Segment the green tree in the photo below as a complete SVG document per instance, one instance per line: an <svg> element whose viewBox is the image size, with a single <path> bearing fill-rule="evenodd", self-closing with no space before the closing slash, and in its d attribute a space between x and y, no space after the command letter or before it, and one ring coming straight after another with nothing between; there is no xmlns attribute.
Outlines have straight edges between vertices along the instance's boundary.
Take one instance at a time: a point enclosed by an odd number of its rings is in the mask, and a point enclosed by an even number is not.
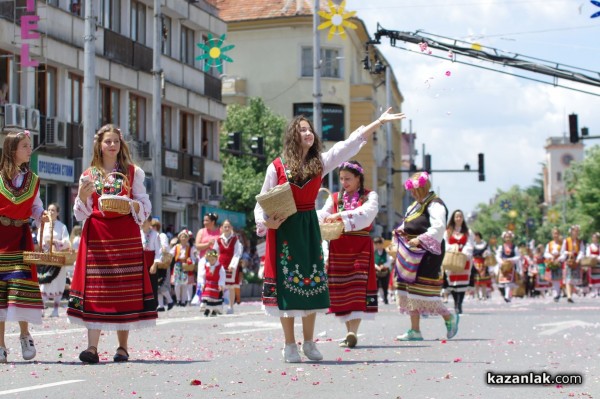
<svg viewBox="0 0 600 399"><path fill-rule="evenodd" d="M282 139L287 121L284 117L274 114L264 103L261 98L251 98L247 107L235 104L228 107L228 113L221 132L221 158L224 166L223 187L223 199L220 204L226 209L245 213L247 222L245 230L248 237L255 242L255 225L253 211L256 203L255 196L260 192L264 179L267 165L275 158L280 155L282 147ZM229 132L238 132L242 132L242 156L232 154L226 151ZM251 137L263 137L265 154L265 158L259 158L251 155Z"/></svg>
<svg viewBox="0 0 600 399"><path fill-rule="evenodd" d="M582 238L588 239L592 232L600 231L600 146L596 145L586 151L585 157L583 161L572 164L569 172L566 177L569 191L573 196L567 207L572 212L571 222L581 225L582 234Z"/></svg>

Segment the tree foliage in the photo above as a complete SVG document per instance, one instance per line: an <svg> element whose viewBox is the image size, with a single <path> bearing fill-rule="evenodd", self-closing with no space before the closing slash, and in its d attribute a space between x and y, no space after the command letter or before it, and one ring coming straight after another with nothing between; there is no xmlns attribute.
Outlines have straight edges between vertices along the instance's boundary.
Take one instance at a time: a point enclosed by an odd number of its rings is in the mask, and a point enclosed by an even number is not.
<svg viewBox="0 0 600 399"><path fill-rule="evenodd" d="M587 238L594 232L600 231L600 146L594 146L586 151L586 155L583 161L573 164L567 177L568 190L573 194L572 205L573 212L572 221L580 225L583 236Z"/></svg>
<svg viewBox="0 0 600 399"><path fill-rule="evenodd" d="M236 104L228 106L228 113L220 136L222 162L224 166L222 207L229 210L245 213L247 222L245 230L248 237L255 237L255 227L253 211L256 203L255 196L260 192L264 179L267 165L276 157L280 155L282 139L286 124L286 119L273 113L260 98L251 98L247 107ZM228 132L242 132L242 155L235 155L227 152ZM250 146L252 137L263 137L265 154L264 159L252 156Z"/></svg>

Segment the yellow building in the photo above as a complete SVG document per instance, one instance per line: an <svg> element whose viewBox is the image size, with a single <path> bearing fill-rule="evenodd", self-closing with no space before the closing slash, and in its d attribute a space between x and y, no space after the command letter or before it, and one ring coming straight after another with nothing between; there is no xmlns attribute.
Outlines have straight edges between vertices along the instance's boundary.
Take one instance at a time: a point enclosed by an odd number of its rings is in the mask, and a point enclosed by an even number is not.
<svg viewBox="0 0 600 399"><path fill-rule="evenodd" d="M312 2L281 0L270 1L260 0L210 0L211 4L218 8L219 17L228 24L227 42L236 46L231 55L235 62L226 64L223 79L223 102L244 104L251 97L261 97L269 108L288 119L300 113L312 115L313 91L313 10L307 4ZM385 70L376 75L373 70L377 60L384 66L387 60L373 47L369 46L369 57L371 70L365 70L366 42L370 39L367 29L360 19L354 18L350 21L357 25L357 29L345 29L348 36L344 39L337 35L328 41L326 31L321 31L321 86L323 110L323 138L327 147L344 138L361 125L366 125L377 118L386 107L386 93ZM380 129L356 157L366 170L365 184L368 188L376 189L380 195L380 214L377 220L378 225L387 226L385 205L387 201L387 153L390 148L394 169L401 169L400 143L401 127L399 122L392 126L392 145L387 145L385 129ZM394 174L391 192L393 207L397 214L401 213L401 196L403 191L399 174ZM403 99L393 73L391 73L391 103L395 112L400 112ZM337 188L337 178L326 178L324 184ZM321 8L328 11L324 3Z"/></svg>

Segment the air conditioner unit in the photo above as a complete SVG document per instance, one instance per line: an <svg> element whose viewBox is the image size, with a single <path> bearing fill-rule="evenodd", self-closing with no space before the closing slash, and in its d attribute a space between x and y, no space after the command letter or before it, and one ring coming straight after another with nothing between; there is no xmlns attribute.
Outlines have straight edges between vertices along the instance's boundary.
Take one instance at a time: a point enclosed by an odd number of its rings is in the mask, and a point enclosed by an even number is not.
<svg viewBox="0 0 600 399"><path fill-rule="evenodd" d="M26 125L28 130L33 131L39 132L40 128L40 113L38 109L31 108L27 108L27 118Z"/></svg>
<svg viewBox="0 0 600 399"><path fill-rule="evenodd" d="M195 200L198 201L208 201L210 197L210 187L201 185L200 186L196 186L194 187L195 191Z"/></svg>
<svg viewBox="0 0 600 399"><path fill-rule="evenodd" d="M175 191L175 185L172 179L163 177L161 182L162 184L162 194L165 195L173 195Z"/></svg>
<svg viewBox="0 0 600 399"><path fill-rule="evenodd" d="M214 180L210 182L210 184L211 198L218 199L222 198L222 181L216 180Z"/></svg>
<svg viewBox="0 0 600 399"><path fill-rule="evenodd" d="M17 128L26 129L26 107L19 104L6 104L4 109L5 113L5 128Z"/></svg>
<svg viewBox="0 0 600 399"><path fill-rule="evenodd" d="M66 129L68 124L55 118L47 118L46 121L46 127L45 144L48 146L66 147L66 141L67 134Z"/></svg>

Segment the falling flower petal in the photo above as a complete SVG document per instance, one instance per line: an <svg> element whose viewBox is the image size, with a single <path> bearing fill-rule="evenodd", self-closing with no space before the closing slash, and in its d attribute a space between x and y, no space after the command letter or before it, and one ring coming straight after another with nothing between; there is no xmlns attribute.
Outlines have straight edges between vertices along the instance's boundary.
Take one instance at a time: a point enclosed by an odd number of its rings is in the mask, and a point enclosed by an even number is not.
<svg viewBox="0 0 600 399"><path fill-rule="evenodd" d="M201 385L201 381L196 379L192 379L194 380L191 380L190 385L197 386Z"/></svg>

